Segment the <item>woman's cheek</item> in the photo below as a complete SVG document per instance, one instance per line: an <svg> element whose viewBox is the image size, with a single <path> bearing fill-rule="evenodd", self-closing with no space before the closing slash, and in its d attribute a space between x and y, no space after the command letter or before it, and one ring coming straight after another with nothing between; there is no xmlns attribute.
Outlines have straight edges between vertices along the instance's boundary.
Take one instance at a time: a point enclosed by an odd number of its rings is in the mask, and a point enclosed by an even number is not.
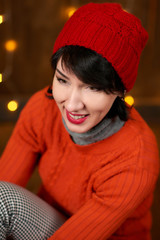
<svg viewBox="0 0 160 240"><path fill-rule="evenodd" d="M53 91L53 95L56 102L59 103L63 102L67 100L67 93L66 89L62 87L59 87L54 90L56 91Z"/></svg>

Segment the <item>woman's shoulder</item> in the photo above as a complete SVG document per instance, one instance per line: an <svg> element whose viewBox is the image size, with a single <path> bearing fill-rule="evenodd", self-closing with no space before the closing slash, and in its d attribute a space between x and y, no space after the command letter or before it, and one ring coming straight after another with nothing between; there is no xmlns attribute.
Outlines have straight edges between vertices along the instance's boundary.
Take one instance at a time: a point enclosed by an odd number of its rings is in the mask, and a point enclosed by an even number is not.
<svg viewBox="0 0 160 240"><path fill-rule="evenodd" d="M22 115L24 111L26 113L24 114L30 113L28 114L33 115L39 117L43 114L44 111L52 111L56 110L56 105L51 93L51 88L48 86L46 86L46 87L38 91L31 96L22 110Z"/></svg>
<svg viewBox="0 0 160 240"><path fill-rule="evenodd" d="M137 164L141 167L146 169L147 170L155 172L159 171L159 154L157 142L155 135L152 130L148 125L146 122L137 111L134 107L131 111L130 119L128 120L124 126L124 134L126 138L126 142L129 143L128 139L127 141L127 135L130 140L131 140L129 146L127 144L127 149L131 150L132 148L132 151L137 153Z"/></svg>
<svg viewBox="0 0 160 240"><path fill-rule="evenodd" d="M125 123L121 129L110 137L101 142L101 151L105 153L106 151L106 156L110 156L112 158L113 162L117 162L117 166L121 160L125 166L129 166L133 165L139 168L145 169L145 170L153 173L154 175L158 173L159 169L159 155L157 143L155 136L153 132L145 121L136 110L132 108L130 113L130 117Z"/></svg>
<svg viewBox="0 0 160 240"><path fill-rule="evenodd" d="M155 136L152 130L148 125L147 123L138 112L135 108L132 108L130 113L130 117L128 121L127 121L125 125L126 125L126 132L127 130L129 134L133 136L133 138L138 138L142 140L143 139L148 139L149 142L156 142Z"/></svg>
<svg viewBox="0 0 160 240"><path fill-rule="evenodd" d="M49 123L52 123L52 126L56 117L54 116L59 116L58 111L59 113L58 108L53 97L51 99L51 94L48 93L49 89L49 87L46 87L39 91L38 91L32 95L24 107L21 112L18 120L18 124L22 123L26 125L31 128L40 129L42 130L47 124L49 127Z"/></svg>
<svg viewBox="0 0 160 240"><path fill-rule="evenodd" d="M56 126L58 119L59 121L60 117L59 111L54 99L50 97L48 97L49 93L48 92L49 87L46 87L32 95L22 110L18 119L14 133L17 136L25 136L26 139L30 139L27 141L30 142L34 140L42 145L44 145L45 141L50 137L50 139L54 136L50 136L57 125Z"/></svg>

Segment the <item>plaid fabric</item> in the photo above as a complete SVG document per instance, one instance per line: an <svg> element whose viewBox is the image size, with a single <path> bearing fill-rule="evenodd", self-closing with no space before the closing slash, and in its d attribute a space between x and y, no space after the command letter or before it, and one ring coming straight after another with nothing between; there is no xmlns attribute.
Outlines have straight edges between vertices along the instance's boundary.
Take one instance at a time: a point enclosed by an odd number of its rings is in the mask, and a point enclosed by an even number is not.
<svg viewBox="0 0 160 240"><path fill-rule="evenodd" d="M6 182L0 181L0 239L3 240L9 238L17 240L44 240L48 238L65 222L66 218L60 213L34 194L23 188L14 184Z"/></svg>

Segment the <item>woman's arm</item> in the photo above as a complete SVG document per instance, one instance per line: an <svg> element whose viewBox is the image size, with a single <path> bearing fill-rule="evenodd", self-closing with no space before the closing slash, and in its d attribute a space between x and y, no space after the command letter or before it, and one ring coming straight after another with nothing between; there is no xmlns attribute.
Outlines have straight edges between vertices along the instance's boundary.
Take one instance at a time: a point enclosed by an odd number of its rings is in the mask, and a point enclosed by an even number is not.
<svg viewBox="0 0 160 240"><path fill-rule="evenodd" d="M90 200L75 214L60 227L53 236L48 239L50 240L84 240L82 239L91 240L105 240L109 238L125 221L153 190L157 178L155 174L150 173L144 169L137 168L137 166L132 166L127 169L127 168L121 172L117 173L116 175L104 182L97 188L95 194L94 192L91 200Z"/></svg>
<svg viewBox="0 0 160 240"><path fill-rule="evenodd" d="M42 105L42 93L40 92L33 95L22 111L12 134L4 151L0 159L0 180L12 182L22 186L25 186L32 173L42 150L42 142L40 136L41 125Z"/></svg>

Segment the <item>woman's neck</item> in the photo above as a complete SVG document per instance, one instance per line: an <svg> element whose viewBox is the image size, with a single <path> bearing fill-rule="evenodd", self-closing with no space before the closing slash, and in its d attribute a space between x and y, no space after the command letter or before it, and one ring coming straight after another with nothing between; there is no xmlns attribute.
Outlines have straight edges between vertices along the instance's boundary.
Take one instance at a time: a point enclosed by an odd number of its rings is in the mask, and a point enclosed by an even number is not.
<svg viewBox="0 0 160 240"><path fill-rule="evenodd" d="M113 119L110 119L106 117L98 124L90 130L84 133L76 133L69 130L63 118L63 122L66 129L70 135L72 139L76 144L81 145L86 145L100 141L105 139L109 137L121 129L122 126L123 128L124 122L125 121L120 120L120 118L118 116Z"/></svg>

